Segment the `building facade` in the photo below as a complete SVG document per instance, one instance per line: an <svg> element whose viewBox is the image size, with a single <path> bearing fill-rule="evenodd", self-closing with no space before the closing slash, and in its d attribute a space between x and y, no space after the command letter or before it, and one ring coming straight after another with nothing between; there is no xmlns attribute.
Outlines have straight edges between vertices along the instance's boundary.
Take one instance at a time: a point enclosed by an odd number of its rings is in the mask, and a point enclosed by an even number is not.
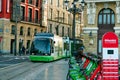
<svg viewBox="0 0 120 80"><path fill-rule="evenodd" d="M71 33L71 29L72 23L71 25L72 21L71 22L72 16L71 18L72 14L69 13L66 9L64 4L64 0L48 0L48 9L47 10L48 14L47 21L48 19L47 23L48 27L47 31L63 37L66 36L71 36L70 31Z"/></svg>
<svg viewBox="0 0 120 80"><path fill-rule="evenodd" d="M68 11L68 7L65 6L64 1L65 0L47 0L47 7L48 5L47 9L47 13L48 11L47 16L47 32L51 32L57 35L64 37L64 36L68 36L72 38L72 31L73 17L72 12L70 12ZM76 16L76 29L75 27L76 31L75 30L76 34L75 36L78 37L76 36L80 35L80 16ZM70 5L72 1L73 0L70 0Z"/></svg>
<svg viewBox="0 0 120 80"><path fill-rule="evenodd" d="M111 31L116 33L116 36L117 34L119 39L120 35L120 0L85 0L86 4L84 12L84 24L82 30L83 38L86 49L85 47L85 51L90 52L96 53L101 55L102 51L102 36L107 32Z"/></svg>
<svg viewBox="0 0 120 80"><path fill-rule="evenodd" d="M42 23L42 15L41 11L42 5L42 0L0 0L0 5L1 3L0 8L0 51L3 53L9 53L13 54L15 53L15 49L16 49L18 54L19 52L19 51L22 45L25 46L26 49L29 49L30 47L30 45L34 36L37 32L42 32L46 31L46 27L45 27L41 25ZM15 43L16 40L16 45Z"/></svg>

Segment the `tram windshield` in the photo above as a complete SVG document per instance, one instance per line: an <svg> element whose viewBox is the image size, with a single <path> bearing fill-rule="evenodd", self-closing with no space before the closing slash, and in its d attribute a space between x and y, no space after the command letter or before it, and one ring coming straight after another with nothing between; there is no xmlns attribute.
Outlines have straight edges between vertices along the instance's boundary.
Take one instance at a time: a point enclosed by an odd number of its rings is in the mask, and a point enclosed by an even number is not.
<svg viewBox="0 0 120 80"><path fill-rule="evenodd" d="M51 44L50 46L51 42L51 39L43 38L39 38L41 39L35 39L32 44L31 49L31 53L33 53L37 55L50 55L51 53L50 52Z"/></svg>

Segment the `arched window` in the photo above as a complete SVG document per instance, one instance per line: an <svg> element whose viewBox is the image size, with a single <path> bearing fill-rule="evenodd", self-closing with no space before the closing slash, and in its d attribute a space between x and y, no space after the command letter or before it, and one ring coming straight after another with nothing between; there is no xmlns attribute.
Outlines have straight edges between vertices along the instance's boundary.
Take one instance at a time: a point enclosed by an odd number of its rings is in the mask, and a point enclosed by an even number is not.
<svg viewBox="0 0 120 80"><path fill-rule="evenodd" d="M35 13L35 23L36 23L40 22L38 20L38 10L36 10Z"/></svg>
<svg viewBox="0 0 120 80"><path fill-rule="evenodd" d="M56 35L59 35L59 25L58 25L55 27L56 31Z"/></svg>
<svg viewBox="0 0 120 80"><path fill-rule="evenodd" d="M23 27L21 25L20 30L20 35L23 35Z"/></svg>
<svg viewBox="0 0 120 80"><path fill-rule="evenodd" d="M70 36L70 28L68 26L68 32L67 30L68 34L67 32L69 38Z"/></svg>
<svg viewBox="0 0 120 80"><path fill-rule="evenodd" d="M21 17L21 20L24 21L25 19L25 7L23 6L21 6L21 15L20 13Z"/></svg>
<svg viewBox="0 0 120 80"><path fill-rule="evenodd" d="M64 35L64 25L62 28L62 38Z"/></svg>
<svg viewBox="0 0 120 80"><path fill-rule="evenodd" d="M43 32L43 29L39 30L42 32Z"/></svg>
<svg viewBox="0 0 120 80"><path fill-rule="evenodd" d="M31 29L29 27L28 30L27 35L30 36Z"/></svg>
<svg viewBox="0 0 120 80"><path fill-rule="evenodd" d="M34 36L37 32L37 29L34 29Z"/></svg>
<svg viewBox="0 0 120 80"><path fill-rule="evenodd" d="M115 20L114 22L115 18L115 16L113 10L112 10L108 8L109 9L104 9L100 11L98 19L98 24L115 24Z"/></svg>
<svg viewBox="0 0 120 80"><path fill-rule="evenodd" d="M15 27L16 29L15 25L12 25L11 28L11 34L15 34Z"/></svg>

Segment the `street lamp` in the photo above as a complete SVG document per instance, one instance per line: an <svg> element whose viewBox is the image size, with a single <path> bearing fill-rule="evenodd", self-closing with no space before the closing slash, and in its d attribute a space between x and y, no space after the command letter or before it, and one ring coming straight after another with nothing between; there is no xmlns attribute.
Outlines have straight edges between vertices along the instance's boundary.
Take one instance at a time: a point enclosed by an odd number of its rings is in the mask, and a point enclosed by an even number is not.
<svg viewBox="0 0 120 80"><path fill-rule="evenodd" d="M93 45L93 39L92 30L89 34L89 45Z"/></svg>
<svg viewBox="0 0 120 80"><path fill-rule="evenodd" d="M16 57L17 53L17 24L19 20L20 22L19 16L20 18L20 0L15 0L15 45L14 54Z"/></svg>
<svg viewBox="0 0 120 80"><path fill-rule="evenodd" d="M72 56L74 54L74 51L75 51L75 26L77 26L75 25L75 15L76 15L76 13L80 13L84 8L85 3L84 0L82 0L82 1L81 0L79 1L79 0L73 0L73 2L72 2L72 7L68 9L69 12L71 12L73 14L72 37L73 38L73 51L72 51ZM67 10L68 4L70 2L68 0L64 0L65 5ZM77 3L79 3L79 4L81 7L80 8L75 7L77 6ZM81 2L80 2L81 1Z"/></svg>

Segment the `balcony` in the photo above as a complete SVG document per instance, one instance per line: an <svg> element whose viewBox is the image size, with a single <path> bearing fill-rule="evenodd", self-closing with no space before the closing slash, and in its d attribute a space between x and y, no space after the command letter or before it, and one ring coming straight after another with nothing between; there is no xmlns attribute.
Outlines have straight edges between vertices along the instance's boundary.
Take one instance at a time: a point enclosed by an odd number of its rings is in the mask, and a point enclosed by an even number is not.
<svg viewBox="0 0 120 80"><path fill-rule="evenodd" d="M25 17L21 17L21 21L27 22L40 24L41 22L39 21L42 21L35 18Z"/></svg>

